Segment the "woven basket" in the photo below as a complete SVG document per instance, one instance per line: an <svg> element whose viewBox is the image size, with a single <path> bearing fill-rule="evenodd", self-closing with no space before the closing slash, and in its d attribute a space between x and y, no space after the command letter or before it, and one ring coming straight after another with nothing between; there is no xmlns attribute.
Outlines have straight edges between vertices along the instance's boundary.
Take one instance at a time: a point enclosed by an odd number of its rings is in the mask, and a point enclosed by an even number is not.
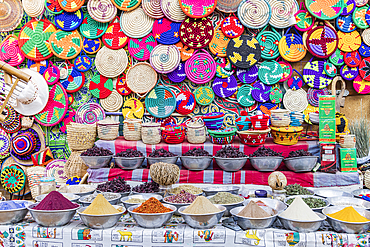
<svg viewBox="0 0 370 247"><path fill-rule="evenodd" d="M165 45L159 44L151 51L150 56L150 63L151 65L157 72L162 73L169 73L173 71L179 66L181 59L180 53L176 46L172 45Z"/></svg>
<svg viewBox="0 0 370 247"><path fill-rule="evenodd" d="M244 34L236 38L231 39L228 44L227 49L227 56L231 63L237 67L245 69L249 68L256 64L261 58L261 47L258 41L255 37L251 35L246 35Z"/></svg>
<svg viewBox="0 0 370 247"><path fill-rule="evenodd" d="M24 11L20 0L4 0L6 1L2 1L1 7L2 9L2 13L11 13L9 14L5 14L0 20L0 31L3 32L7 32L16 29L21 22L22 20Z"/></svg>
<svg viewBox="0 0 370 247"><path fill-rule="evenodd" d="M221 29L219 29L219 28L221 24L220 24L215 28L213 37L210 43L209 44L209 50L216 56L221 57L225 57L227 56L226 51L227 46L230 40L229 38L225 36Z"/></svg>
<svg viewBox="0 0 370 247"><path fill-rule="evenodd" d="M89 0L87 4L87 6L88 12L93 19L99 22L106 23L110 22L111 21L116 17L117 13L117 9L110 0Z"/></svg>
<svg viewBox="0 0 370 247"><path fill-rule="evenodd" d="M40 193L39 189L40 181L41 178L44 177L46 169L42 166L31 166L26 169L26 172L29 185L31 192L32 198L35 199Z"/></svg>
<svg viewBox="0 0 370 247"><path fill-rule="evenodd" d="M237 133L242 144L245 144L251 146L256 146L264 144L266 140L267 136L270 131L270 128L269 128L265 130L256 130L238 131Z"/></svg>
<svg viewBox="0 0 370 247"><path fill-rule="evenodd" d="M141 0L112 0L113 4L119 9L125 11L131 11L140 6Z"/></svg>
<svg viewBox="0 0 370 247"><path fill-rule="evenodd" d="M160 123L142 123L141 126L141 138L144 144L151 145L155 145L161 142L161 127Z"/></svg>
<svg viewBox="0 0 370 247"><path fill-rule="evenodd" d="M247 84L240 87L237 94L237 100L240 105L247 107L249 107L255 104L255 101L252 96L252 92L253 88L252 86Z"/></svg>
<svg viewBox="0 0 370 247"><path fill-rule="evenodd" d="M179 35L180 35L181 42L191 48L197 49L206 47L211 42L214 32L214 28L212 22L210 18L203 18L195 19L187 17L182 23L180 27L180 31Z"/></svg>
<svg viewBox="0 0 370 247"><path fill-rule="evenodd" d="M100 74L109 78L113 78L118 76L123 73L126 68L127 68L128 62L128 58L126 53L124 49L120 49L116 50L110 49L105 46L99 50L96 57L95 62L96 67Z"/></svg>
<svg viewBox="0 0 370 247"><path fill-rule="evenodd" d="M86 166L80 156L82 152L86 151L84 150L80 150L82 151L72 151L64 167L64 171L67 177L70 178L76 176L82 178L87 172L88 166Z"/></svg>
<svg viewBox="0 0 370 247"><path fill-rule="evenodd" d="M363 29L369 28L369 25L366 19L366 14L369 7L368 5L360 7L358 6L357 6L352 14L352 17L353 21L358 28Z"/></svg>
<svg viewBox="0 0 370 247"><path fill-rule="evenodd" d="M285 94L283 99L283 103L285 108L291 111L302 112L307 108L308 104L307 98L307 94L305 90L303 89L294 90L289 89Z"/></svg>
<svg viewBox="0 0 370 247"><path fill-rule="evenodd" d="M274 61L265 61L261 63L258 72L258 76L260 80L261 81L266 84L268 85L272 85L277 83L281 80L283 72L283 70L279 63Z"/></svg>
<svg viewBox="0 0 370 247"><path fill-rule="evenodd" d="M31 17L35 17L39 16L44 13L45 6L44 5L44 0L22 0L22 2L23 8L27 15Z"/></svg>
<svg viewBox="0 0 370 247"><path fill-rule="evenodd" d="M201 0L203 1L195 0L179 0L180 6L183 12L188 16L192 18L203 18L208 16L212 14L215 8L216 8L217 2L216 0Z"/></svg>
<svg viewBox="0 0 370 247"><path fill-rule="evenodd" d="M297 62L301 60L305 57L307 50L303 42L302 36L297 33L296 34L292 33L289 33L290 28L289 28L286 33L279 42L279 52L283 59L284 59L290 62Z"/></svg>
<svg viewBox="0 0 370 247"><path fill-rule="evenodd" d="M289 110L278 109L276 110L271 110L271 125L277 127L284 127L289 126L290 122Z"/></svg>
<svg viewBox="0 0 370 247"><path fill-rule="evenodd" d="M168 126L163 129L162 130L162 134L161 132L164 141L167 143L172 144L178 144L182 143L185 139L186 132L186 128L182 125L175 125L173 126Z"/></svg>
<svg viewBox="0 0 370 247"><path fill-rule="evenodd" d="M145 101L145 105L148 112L153 116L157 118L165 118L169 116L175 111L176 107L176 97L172 91L168 87L162 86L158 86L151 90L150 93L146 96Z"/></svg>
<svg viewBox="0 0 370 247"><path fill-rule="evenodd" d="M289 19L300 9L296 0L268 0L269 5L270 3L271 11L271 18L269 22L270 25L276 28L281 28L281 29L289 27L291 25L289 21Z"/></svg>
<svg viewBox="0 0 370 247"><path fill-rule="evenodd" d="M108 26L108 23L105 23L99 22L93 19L88 13L83 13L84 17L85 17L82 23L79 28L81 35L88 39L96 39L104 35L104 34L107 30ZM96 43L95 41L92 42ZM90 52L85 51L88 53Z"/></svg>
<svg viewBox="0 0 370 247"><path fill-rule="evenodd" d="M368 171L365 171L364 178L364 184L366 188L370 189L370 170L366 170Z"/></svg>
<svg viewBox="0 0 370 247"><path fill-rule="evenodd" d="M329 57L337 50L338 46L338 35L335 29L329 26L330 25L319 25L309 31L308 32L306 42L306 46L310 53L315 56L321 58L327 58Z"/></svg>
<svg viewBox="0 0 370 247"><path fill-rule="evenodd" d="M107 124L109 123L102 123L100 120L98 123L97 121L98 138L102 140L114 140L118 137L119 133L119 122L113 123Z"/></svg>
<svg viewBox="0 0 370 247"><path fill-rule="evenodd" d="M305 0L306 7L309 12L315 17L324 20L329 20L334 19L339 16L342 12L342 10L344 7L344 2L343 0L339 1L316 0Z"/></svg>
<svg viewBox="0 0 370 247"><path fill-rule="evenodd" d="M0 44L0 50L3 52L0 52L0 60L5 61L7 61L8 64L12 66L17 66L21 64L24 60L25 58L23 54L21 52L18 45L18 37L14 35L11 34L6 37Z"/></svg>
<svg viewBox="0 0 370 247"><path fill-rule="evenodd" d="M82 124L71 122L67 127L67 139L69 147L72 150L85 150L93 147L96 139L96 124Z"/></svg>
<svg viewBox="0 0 370 247"><path fill-rule="evenodd" d="M141 133L142 125L141 127L142 120L140 119L128 119L124 120L124 128L123 132L124 136L125 139L131 141L136 141L141 140Z"/></svg>
<svg viewBox="0 0 370 247"><path fill-rule="evenodd" d="M152 30L153 25L154 23L154 19L145 14L144 10L140 7L132 11L126 12L122 11L120 22L122 31L129 37L132 38L140 38L144 37L149 34Z"/></svg>
<svg viewBox="0 0 370 247"><path fill-rule="evenodd" d="M370 29L365 29L362 33L362 38L364 43L368 46L370 46Z"/></svg>
<svg viewBox="0 0 370 247"><path fill-rule="evenodd" d="M280 34L273 28L271 28L271 31L265 31L267 25L258 35L256 39L257 39L261 47L261 56L263 59L267 59L269 60L277 58L280 55L279 52L278 44L281 38L282 38Z"/></svg>
<svg viewBox="0 0 370 247"><path fill-rule="evenodd" d="M211 104L213 101L215 96L213 90L209 86L205 86L203 87L198 87L195 91L194 93L197 104L205 106Z"/></svg>
<svg viewBox="0 0 370 247"><path fill-rule="evenodd" d="M104 110L110 112L116 112L121 109L121 108L123 104L123 99L122 95L117 92L117 90L113 90L111 94L107 97L103 99L100 100L100 103Z"/></svg>
<svg viewBox="0 0 370 247"><path fill-rule="evenodd" d="M157 81L157 74L155 70L150 66L150 64L142 62L143 63L138 63L129 69L127 73L126 80L127 85L129 89L138 94L145 94L149 92L156 85Z"/></svg>
<svg viewBox="0 0 370 247"><path fill-rule="evenodd" d="M342 51L347 52L351 52L357 50L361 45L361 36L357 30L354 31L349 33L345 33L340 31L338 31L339 42L338 43L338 48Z"/></svg>
<svg viewBox="0 0 370 247"><path fill-rule="evenodd" d="M329 61L336 66L342 66L344 63L344 52L342 51L338 48L329 58Z"/></svg>
<svg viewBox="0 0 370 247"><path fill-rule="evenodd" d="M51 48L52 51L55 56L62 59L72 59L78 56L80 53L82 49L82 39L78 31L75 30L71 32L61 31L63 30L58 30L52 34L49 39L50 44Z"/></svg>
<svg viewBox="0 0 370 247"><path fill-rule="evenodd" d="M242 0L217 0L217 4L216 8L220 11L226 13L233 13L237 11L239 5Z"/></svg>
<svg viewBox="0 0 370 247"><path fill-rule="evenodd" d="M164 15L161 8L161 1L157 0L142 0L142 7L146 14L151 17L155 19L159 19L164 17Z"/></svg>
<svg viewBox="0 0 370 247"><path fill-rule="evenodd" d="M198 144L204 143L206 140L206 131L204 123L201 118L196 121L192 120L192 121L187 123L187 129L186 136L187 140L189 143Z"/></svg>
<svg viewBox="0 0 370 247"><path fill-rule="evenodd" d="M189 80L197 84L204 84L212 80L216 73L216 65L215 61L211 55L205 51L203 50L205 52L202 52L194 53L191 58L186 61L185 64L185 72Z"/></svg>
<svg viewBox="0 0 370 247"><path fill-rule="evenodd" d="M172 21L177 22L182 22L186 17L185 13L182 10L180 6L179 0L161 0L161 8L163 13L166 17Z"/></svg>
<svg viewBox="0 0 370 247"><path fill-rule="evenodd" d="M271 16L271 8L268 2L264 0L243 0L239 5L237 14L239 19L243 25L249 28L258 29L263 27L269 23Z"/></svg>
<svg viewBox="0 0 370 247"><path fill-rule="evenodd" d="M304 32L309 30L313 27L315 20L315 19L307 10L304 3L302 1L300 4L300 10L298 11L294 14L296 21L295 28L300 31Z"/></svg>

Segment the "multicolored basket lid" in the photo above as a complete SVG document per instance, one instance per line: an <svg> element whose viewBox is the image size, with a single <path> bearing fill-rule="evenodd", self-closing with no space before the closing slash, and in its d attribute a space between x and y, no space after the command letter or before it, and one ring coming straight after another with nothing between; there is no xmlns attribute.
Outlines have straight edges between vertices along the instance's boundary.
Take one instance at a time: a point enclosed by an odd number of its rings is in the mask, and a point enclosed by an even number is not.
<svg viewBox="0 0 370 247"><path fill-rule="evenodd" d="M107 97L112 93L113 89L113 79L105 77L105 76L98 74L94 76L93 76L90 82L89 89L91 91L92 95L98 98L102 99Z"/></svg>
<svg viewBox="0 0 370 247"><path fill-rule="evenodd" d="M211 55L205 51L204 52L200 52L193 54L193 56L185 62L185 73L189 80L197 84L204 84L212 80L216 73L216 65L215 61Z"/></svg>
<svg viewBox="0 0 370 247"><path fill-rule="evenodd" d="M319 107L319 96L324 95L329 95L329 92L327 88L319 89L309 88L307 92L307 96L308 102L309 104L315 107Z"/></svg>
<svg viewBox="0 0 370 247"><path fill-rule="evenodd" d="M299 10L299 6L296 0L268 0L268 2L271 8L271 17L269 23L272 26L276 28L286 28L292 25L291 24L290 18Z"/></svg>
<svg viewBox="0 0 370 247"><path fill-rule="evenodd" d="M179 114L186 115L192 113L196 106L195 97L193 93L189 91L180 91L176 96L176 112L181 113Z"/></svg>
<svg viewBox="0 0 370 247"><path fill-rule="evenodd" d="M299 10L294 14L296 21L295 28L300 31L304 32L309 30L314 26L315 20L315 19L307 10L304 3L302 1L300 4L300 10Z"/></svg>
<svg viewBox="0 0 370 247"><path fill-rule="evenodd" d="M84 37L83 40L83 50L88 54L93 54L97 53L100 49L102 44L102 41L99 39L89 39Z"/></svg>
<svg viewBox="0 0 370 247"><path fill-rule="evenodd" d="M345 33L340 31L337 32L339 38L338 47L341 50L345 52L351 52L357 50L361 45L361 36L358 32L357 30L356 30L349 33Z"/></svg>
<svg viewBox="0 0 370 247"><path fill-rule="evenodd" d="M3 159L4 159L10 155L10 146L11 144L10 135L2 129L0 129L0 158Z"/></svg>
<svg viewBox="0 0 370 247"><path fill-rule="evenodd" d="M213 90L208 86L203 86L197 88L194 93L196 101L199 105L203 105L203 106L211 104L213 101L215 96Z"/></svg>
<svg viewBox="0 0 370 247"><path fill-rule="evenodd" d="M281 35L273 28L272 27L272 31L265 31L266 26L258 35L256 39L257 39L261 47L261 57L264 59L268 59L268 60L277 58L280 55L279 52L278 44L280 39L281 39Z"/></svg>
<svg viewBox="0 0 370 247"><path fill-rule="evenodd" d="M135 9L141 5L139 4L143 1L141 0L113 0L112 3L119 9L125 11L130 11Z"/></svg>
<svg viewBox="0 0 370 247"><path fill-rule="evenodd" d="M205 17L204 18L194 19L188 17L181 23L180 30L180 36L181 42L191 48L197 49L205 47L211 42L214 32L212 22L209 18Z"/></svg>
<svg viewBox="0 0 370 247"><path fill-rule="evenodd" d="M339 49L338 49L329 57L329 61L336 66L340 66L344 64L344 52Z"/></svg>
<svg viewBox="0 0 370 247"><path fill-rule="evenodd" d="M161 1L155 0L142 0L142 7L146 14L151 17L155 19L159 19L164 17L164 13L162 12L161 5Z"/></svg>
<svg viewBox="0 0 370 247"><path fill-rule="evenodd" d="M271 8L268 2L264 0L243 0L239 5L237 13L238 17L242 24L248 28L257 29L261 28L265 26L269 23L271 16Z"/></svg>
<svg viewBox="0 0 370 247"><path fill-rule="evenodd" d="M307 51L305 46L304 45L303 41L302 36L297 33L289 33L290 29L288 29L286 33L279 42L279 51L282 58L290 62L297 62L301 60L305 57Z"/></svg>
<svg viewBox="0 0 370 247"><path fill-rule="evenodd" d="M63 12L59 14L55 15L54 20L56 27L64 31L71 31L75 30L81 25L84 18L83 16L83 12L80 10L78 10L74 12Z"/></svg>
<svg viewBox="0 0 370 247"><path fill-rule="evenodd" d="M324 65L324 70L327 75L331 77L335 77L337 74L337 70L336 66L329 62L326 62Z"/></svg>
<svg viewBox="0 0 370 247"><path fill-rule="evenodd" d="M85 1L83 0L58 0L59 3L62 9L68 12L73 12L79 10L81 8Z"/></svg>
<svg viewBox="0 0 370 247"><path fill-rule="evenodd" d="M68 65L68 77L65 79L60 81L60 82L66 91L68 93L72 93L77 91L81 89L85 82L85 75L79 71L72 65L70 65L72 64Z"/></svg>
<svg viewBox="0 0 370 247"><path fill-rule="evenodd" d="M258 71L258 77L260 81L268 85L272 85L279 82L281 80L283 71L279 63L274 61L265 61L261 63L259 68Z"/></svg>
<svg viewBox="0 0 370 247"><path fill-rule="evenodd" d="M270 95L269 98L270 96L270 101L275 104L278 104L282 102L283 98L283 93L281 89L277 86L271 89Z"/></svg>
<svg viewBox="0 0 370 247"><path fill-rule="evenodd" d="M123 74L117 78L116 85L116 89L118 93L125 96L130 94L132 92L128 87L126 81L126 75L125 73Z"/></svg>
<svg viewBox="0 0 370 247"><path fill-rule="evenodd" d="M66 114L68 109L68 99L66 91L60 83L57 83L49 87L49 99L44 109L40 112L34 116L36 121L40 124L44 126L54 126L61 122Z"/></svg>
<svg viewBox="0 0 370 247"><path fill-rule="evenodd" d="M337 17L341 14L344 7L344 0L336 0L332 1L322 0L305 0L305 3L308 10L313 16L319 19L325 20L329 20L333 19Z"/></svg>
<svg viewBox="0 0 370 247"><path fill-rule="evenodd" d="M87 13L85 13L85 16L82 23L79 28L81 35L88 39L96 39L104 35L108 27L108 23L105 23L99 22L95 20Z"/></svg>
<svg viewBox="0 0 370 247"><path fill-rule="evenodd" d="M59 68L55 65L51 64L51 66L46 69L43 75L44 78L48 85L52 85L58 82L60 78L60 72Z"/></svg>
<svg viewBox="0 0 370 247"><path fill-rule="evenodd" d="M288 110L296 112L302 112L306 109L308 105L307 94L305 90L301 88L302 89L294 90L288 89L286 93L284 94L283 101L284 107Z"/></svg>
<svg viewBox="0 0 370 247"><path fill-rule="evenodd" d="M370 81L367 81L360 77L362 76L358 75L353 81L353 86L357 93L362 94L369 94L370 92Z"/></svg>
<svg viewBox="0 0 370 247"><path fill-rule="evenodd" d="M237 94L237 100L239 104L245 107L249 107L254 105L255 103L255 101L252 95L253 88L251 85L247 84L240 87Z"/></svg>
<svg viewBox="0 0 370 247"><path fill-rule="evenodd" d="M196 50L185 45L184 45L181 41L175 44L175 45L178 49L180 52L181 60L184 61L188 60L193 54L195 51Z"/></svg>
<svg viewBox="0 0 370 247"><path fill-rule="evenodd" d="M269 99L269 97L272 87L263 83L259 81L258 81L253 84L253 86L252 97L258 102L264 103L268 101Z"/></svg>
<svg viewBox="0 0 370 247"><path fill-rule="evenodd" d="M140 119L143 117L144 113L144 107L140 100L139 100L135 98L131 98L131 99L125 101L123 106L122 109L122 113L124 118L127 119L127 118L132 119Z"/></svg>
<svg viewBox="0 0 370 247"><path fill-rule="evenodd" d="M368 2L368 0L355 0L356 6L359 7L366 5Z"/></svg>
<svg viewBox="0 0 370 247"><path fill-rule="evenodd" d="M325 61L321 60L315 60L314 62L312 57L311 60L307 62L303 69L303 78L306 84L311 87L318 89L321 89L326 87L332 82L332 78L326 74L324 69Z"/></svg>
<svg viewBox="0 0 370 247"><path fill-rule="evenodd" d="M360 65L361 61L361 57L358 51L356 50L357 51L349 52L348 52L344 54L344 58L345 64L349 66L350 67L356 67Z"/></svg>
<svg viewBox="0 0 370 247"><path fill-rule="evenodd" d="M259 61L261 57L261 47L257 40L253 36L249 35L242 35L236 38L231 39L227 47L227 57L236 67L246 69L251 67Z"/></svg>
<svg viewBox="0 0 370 247"><path fill-rule="evenodd" d="M14 133L20 130L22 126L21 125L20 114L17 112L12 108L15 113L15 117L13 122L9 124L1 123L0 124L0 128L4 130L5 132L10 133L8 134Z"/></svg>
<svg viewBox="0 0 370 247"><path fill-rule="evenodd" d="M226 49L228 44L230 40L229 38L225 36L221 30L219 30L219 26L221 25L219 25L215 28L213 37L210 43L209 44L209 49L213 55L217 56L218 57L226 57Z"/></svg>
<svg viewBox="0 0 370 247"><path fill-rule="evenodd" d="M186 78L185 68L185 64L184 63L180 63L178 67L173 71L167 74L167 77L173 82L179 83L185 80Z"/></svg>
<svg viewBox="0 0 370 247"><path fill-rule="evenodd" d="M288 85L290 89L295 90L297 90L303 87L305 84L301 77L296 75L288 79L287 84Z"/></svg>
<svg viewBox="0 0 370 247"><path fill-rule="evenodd" d="M361 77L366 81L370 81L370 58L363 58L359 66L359 72Z"/></svg>
<svg viewBox="0 0 370 247"><path fill-rule="evenodd" d="M17 66L21 64L24 60L25 58L18 45L18 39L19 38L14 35L8 35L0 44L0 60L1 60L7 63L12 66Z"/></svg>
<svg viewBox="0 0 370 247"><path fill-rule="evenodd" d="M140 61L144 61L149 59L150 58L150 54L154 48L155 47L157 46L157 42L152 33L151 33L146 36L142 38L136 39L132 38L128 43L128 50L131 56L136 59Z"/></svg>
<svg viewBox="0 0 370 247"><path fill-rule="evenodd" d="M281 80L278 82L283 82L287 80L292 76L293 70L293 69L290 63L284 61L280 61L278 62L282 68L283 71Z"/></svg>
<svg viewBox="0 0 370 247"><path fill-rule="evenodd" d="M49 66L49 61L47 60L39 61L35 62L35 61L29 59L27 62L27 67L35 71L36 71L41 74L45 74L44 73Z"/></svg>
<svg viewBox="0 0 370 247"><path fill-rule="evenodd" d="M213 90L218 97L224 98L228 97L234 94L237 90L237 82L234 76L232 74L230 77L224 78L215 78L212 85Z"/></svg>
<svg viewBox="0 0 370 247"><path fill-rule="evenodd" d="M246 69L240 69L238 68L237 72L237 76L240 81L244 83L248 83L248 84L252 83L256 81L258 77L258 70L257 65L255 65L251 67Z"/></svg>
<svg viewBox="0 0 370 247"><path fill-rule="evenodd" d="M45 5L45 9L49 12L53 14L59 14L63 12L64 11L61 7L58 1L59 0L45 0L44 5Z"/></svg>
<svg viewBox="0 0 370 247"><path fill-rule="evenodd" d="M87 71L91 68L93 63L91 58L86 55L81 55L77 57L74 62L74 65L78 71L82 72L86 72Z"/></svg>
<svg viewBox="0 0 370 247"><path fill-rule="evenodd" d="M101 120L105 119L105 113L103 109L99 104L95 103L85 103L79 107L76 113L75 118L77 123L86 124L93 124Z"/></svg>
<svg viewBox="0 0 370 247"><path fill-rule="evenodd" d="M359 74L358 67L350 67L346 64L342 66L340 70L340 75L341 75L343 79L348 80L354 80Z"/></svg>
<svg viewBox="0 0 370 247"><path fill-rule="evenodd" d="M319 25L309 31L307 35L306 42L306 46L310 53L315 56L321 58L327 58L331 56L336 50L338 47L338 36L336 30L332 28L328 25Z"/></svg>
<svg viewBox="0 0 370 247"><path fill-rule="evenodd" d="M129 40L129 39L120 28L120 20L118 16L116 16L114 20L109 24L107 29L105 33L104 33L102 37L102 41L108 48L116 50L125 47Z"/></svg>
<svg viewBox="0 0 370 247"><path fill-rule="evenodd" d="M201 18L206 17L212 14L215 9L217 4L217 0L205 0L201 1L197 0L179 0L180 6L183 12L188 16L192 18Z"/></svg>
<svg viewBox="0 0 370 247"><path fill-rule="evenodd" d="M356 3L355 0L344 0L344 7L342 12L341 15L346 16L346 15L350 15L354 11L356 7Z"/></svg>
<svg viewBox="0 0 370 247"><path fill-rule="evenodd" d="M24 171L19 165L15 164L10 164L12 165L8 166L1 170L0 177L0 182L5 191L6 191L11 194L20 193L24 189L27 182L27 177Z"/></svg>
<svg viewBox="0 0 370 247"><path fill-rule="evenodd" d="M357 6L352 14L352 17L353 21L358 28L363 29L369 28L369 25L366 20L366 13L369 7L368 5L360 7L358 6Z"/></svg>
<svg viewBox="0 0 370 247"><path fill-rule="evenodd" d="M18 43L20 49L24 56L29 59L36 61L40 61L45 60L49 58L53 55L50 44L49 38L56 30L55 26L49 21L44 19L38 20L32 20L26 23L22 28L19 34Z"/></svg>
<svg viewBox="0 0 370 247"><path fill-rule="evenodd" d="M122 11L121 17L120 20L121 29L128 37L133 38L140 38L144 37L149 34L152 30L153 26L155 20L152 18L146 15L144 11L141 7L139 7L135 9L135 10L127 12Z"/></svg>
<svg viewBox="0 0 370 247"><path fill-rule="evenodd" d="M364 57L370 57L370 46L367 45L363 42L358 50L361 56Z"/></svg>
<svg viewBox="0 0 370 247"><path fill-rule="evenodd" d="M357 27L353 21L351 15L347 15L349 16L339 16L336 20L336 25L339 30L343 32L351 32L357 29Z"/></svg>
<svg viewBox="0 0 370 247"><path fill-rule="evenodd" d="M108 23L112 21L116 17L117 13L117 9L110 0L89 0L87 4L87 9L90 16L95 20L99 22L106 23Z"/></svg>
<svg viewBox="0 0 370 247"><path fill-rule="evenodd" d="M177 44L180 40L179 32L181 24L182 23L174 22L173 22L166 18L156 19L153 25L152 33L158 43L168 45Z"/></svg>
<svg viewBox="0 0 370 247"><path fill-rule="evenodd" d="M235 66L233 66L227 58L221 57L217 57L215 58L216 64L216 77L222 78L226 78L234 74L235 70Z"/></svg>
<svg viewBox="0 0 370 247"><path fill-rule="evenodd" d="M234 38L238 37L244 33L244 27L240 21L236 16L229 16L224 19L221 24L221 30L227 38Z"/></svg>
<svg viewBox="0 0 370 247"><path fill-rule="evenodd" d="M80 53L82 49L82 40L80 34L75 30L71 32L61 31L63 30L58 30L52 34L49 39L49 40L53 54L57 57L63 59L72 59L78 56Z"/></svg>

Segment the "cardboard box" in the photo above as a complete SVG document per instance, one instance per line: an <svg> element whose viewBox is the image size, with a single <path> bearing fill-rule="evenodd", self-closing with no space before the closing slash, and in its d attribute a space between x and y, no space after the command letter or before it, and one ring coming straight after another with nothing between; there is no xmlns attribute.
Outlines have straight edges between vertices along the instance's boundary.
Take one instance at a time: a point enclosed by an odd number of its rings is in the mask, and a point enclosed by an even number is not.
<svg viewBox="0 0 370 247"><path fill-rule="evenodd" d="M357 159L356 148L340 148L340 168L341 172L357 172Z"/></svg>
<svg viewBox="0 0 370 247"><path fill-rule="evenodd" d="M332 173L336 173L337 171L337 165L336 160L337 162L336 148L336 144L320 144L320 156L321 162L320 171L323 172Z"/></svg>
<svg viewBox="0 0 370 247"><path fill-rule="evenodd" d="M329 95L320 95L319 98L319 116L320 120L327 119L335 119L335 96Z"/></svg>
<svg viewBox="0 0 370 247"><path fill-rule="evenodd" d="M320 118L319 125L319 139L320 143L335 143L336 141L336 120L334 119L329 119L321 120Z"/></svg>

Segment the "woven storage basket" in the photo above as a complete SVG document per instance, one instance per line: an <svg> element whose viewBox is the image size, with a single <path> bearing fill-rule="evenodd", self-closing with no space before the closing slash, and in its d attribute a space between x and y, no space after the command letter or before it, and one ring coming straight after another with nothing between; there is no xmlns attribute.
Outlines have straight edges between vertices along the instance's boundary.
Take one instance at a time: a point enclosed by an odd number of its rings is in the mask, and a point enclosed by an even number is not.
<svg viewBox="0 0 370 247"><path fill-rule="evenodd" d="M149 34L152 30L153 25L154 23L154 19L145 14L144 10L140 7L132 11L128 12L126 12L122 11L120 22L122 31L129 37L132 38L140 38L144 37Z"/></svg>
<svg viewBox="0 0 370 247"><path fill-rule="evenodd" d="M67 177L70 178L74 176L76 176L82 178L87 172L88 166L86 166L80 156L82 152L86 151L84 150L80 150L82 151L72 151L64 167L64 171Z"/></svg>
<svg viewBox="0 0 370 247"><path fill-rule="evenodd" d="M126 80L127 85L129 89L138 94L145 94L149 92L156 85L157 81L157 73L150 65L150 64L142 62L143 63L138 63L129 69L127 73Z"/></svg>
<svg viewBox="0 0 370 247"><path fill-rule="evenodd" d="M264 144L268 135L269 131L270 133L270 128L269 128L265 130L253 130L241 131L237 131L237 133L242 144L245 144L251 146L256 146Z"/></svg>
<svg viewBox="0 0 370 247"><path fill-rule="evenodd" d="M97 121L98 138L102 140L114 140L118 137L119 131L119 122L111 123L105 123L105 121L103 120L98 122Z"/></svg>
<svg viewBox="0 0 370 247"><path fill-rule="evenodd" d="M100 74L109 78L113 78L118 76L123 73L126 68L127 68L128 62L128 58L126 53L124 49L120 49L116 50L110 49L105 46L99 50L96 57L95 62L96 67Z"/></svg>
<svg viewBox="0 0 370 247"><path fill-rule="evenodd" d="M26 169L26 172L29 185L31 192L32 198L34 199L38 196L40 192L39 189L40 180L43 176L44 177L46 169L42 166L31 166Z"/></svg>
<svg viewBox="0 0 370 247"><path fill-rule="evenodd" d="M162 135L163 139L166 143L173 144L178 144L182 143L185 139L186 132L186 128L182 125L175 125L173 126L167 126L162 129Z"/></svg>
<svg viewBox="0 0 370 247"><path fill-rule="evenodd" d="M239 5L237 14L239 19L243 25L249 28L258 29L263 27L269 23L271 16L271 8L268 2L264 0L243 0Z"/></svg>
<svg viewBox="0 0 370 247"><path fill-rule="evenodd" d="M123 132L124 136L125 139L131 141L136 141L141 140L141 133L142 125L141 127L142 120L140 119L128 119L124 120L124 128Z"/></svg>
<svg viewBox="0 0 370 247"><path fill-rule="evenodd" d="M71 122L67 127L67 139L69 147L72 150L83 150L88 149L93 147L96 139L96 124L82 124Z"/></svg>
<svg viewBox="0 0 370 247"><path fill-rule="evenodd" d="M150 145L154 145L160 143L161 141L161 127L160 123L142 123L141 126L141 138L144 144Z"/></svg>
<svg viewBox="0 0 370 247"><path fill-rule="evenodd" d="M271 124L272 126L281 127L285 127L289 126L290 122L289 110L279 109L275 109L277 110L271 110Z"/></svg>
<svg viewBox="0 0 370 247"><path fill-rule="evenodd" d="M274 143L282 145L288 145L286 146L297 144L298 142L299 137L303 129L303 127L271 127L271 132L273 139Z"/></svg>
<svg viewBox="0 0 370 247"><path fill-rule="evenodd" d="M206 131L204 123L202 120L203 119L199 119L195 121L193 120L187 123L187 129L186 136L187 140L189 143L198 144L204 143L206 140Z"/></svg>

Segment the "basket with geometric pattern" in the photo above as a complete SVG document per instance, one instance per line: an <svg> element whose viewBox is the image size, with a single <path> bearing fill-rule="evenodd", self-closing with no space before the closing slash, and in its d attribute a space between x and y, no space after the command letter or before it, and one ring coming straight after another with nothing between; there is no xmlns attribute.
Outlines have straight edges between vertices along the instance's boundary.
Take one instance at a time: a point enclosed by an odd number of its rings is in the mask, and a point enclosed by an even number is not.
<svg viewBox="0 0 370 247"><path fill-rule="evenodd" d="M175 111L176 107L176 97L172 91L168 88L164 86L158 86L156 87L150 91L150 93L146 96L145 103L146 108L151 115L158 118L164 118L169 116Z"/></svg>

